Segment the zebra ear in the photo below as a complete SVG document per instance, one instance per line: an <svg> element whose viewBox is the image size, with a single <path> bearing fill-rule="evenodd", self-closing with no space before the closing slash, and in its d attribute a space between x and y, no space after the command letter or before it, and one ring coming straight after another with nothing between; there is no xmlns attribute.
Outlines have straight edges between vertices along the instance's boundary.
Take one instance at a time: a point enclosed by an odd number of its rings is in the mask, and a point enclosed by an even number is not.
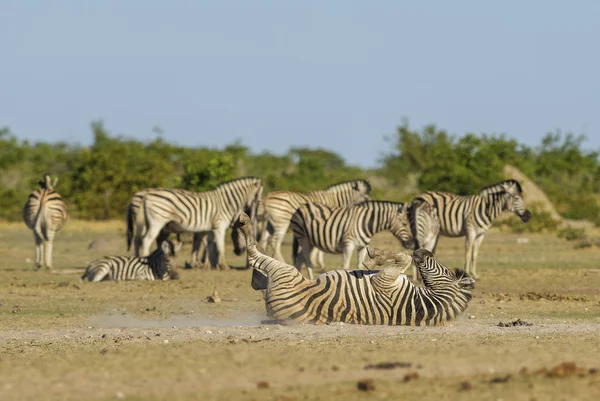
<svg viewBox="0 0 600 401"><path fill-rule="evenodd" d="M52 186L55 187L57 185L58 177L55 177L52 183Z"/></svg>
<svg viewBox="0 0 600 401"><path fill-rule="evenodd" d="M354 182L353 184L352 182L352 189L356 191L360 190L359 189L358 183Z"/></svg>

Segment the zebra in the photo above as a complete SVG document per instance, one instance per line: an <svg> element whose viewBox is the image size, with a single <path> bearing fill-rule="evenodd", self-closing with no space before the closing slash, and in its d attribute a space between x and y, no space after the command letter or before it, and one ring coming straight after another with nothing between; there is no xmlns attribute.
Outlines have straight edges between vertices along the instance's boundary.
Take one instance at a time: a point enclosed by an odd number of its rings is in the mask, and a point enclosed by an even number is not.
<svg viewBox="0 0 600 401"><path fill-rule="evenodd" d="M330 206L344 206L356 204L370 199L369 194L372 188L367 180L353 180L343 182L329 186L326 190L309 192L277 191L271 192L264 198L264 208L267 218L267 223L261 237L261 247L266 250L269 243L272 246L275 258L281 261L285 260L281 252L281 244L286 233L289 227L291 218L298 207L307 202L316 202ZM319 264L323 265L322 256L314 255L318 256Z"/></svg>
<svg viewBox="0 0 600 401"><path fill-rule="evenodd" d="M113 280L117 281L124 280L167 280L175 277L174 270L175 264L174 257L181 246L180 242L176 247L170 240L164 240L161 245L147 257L109 256L96 260L89 264L80 279L82 282L86 279L92 282L108 280Z"/></svg>
<svg viewBox="0 0 600 401"><path fill-rule="evenodd" d="M53 272L52 254L53 252L53 243L56 232L60 231L65 225L68 219L68 214L67 205L59 193L54 190L58 180L56 177L52 183L50 175L44 174L44 181L38 181L40 188L31 193L23 209L23 219L28 228L33 230L36 248L34 269L37 270L43 265Z"/></svg>
<svg viewBox="0 0 600 401"><path fill-rule="evenodd" d="M257 206L262 196L262 181L255 177L244 177L225 182L211 191L199 192L192 192L179 189L174 190L166 189L146 192L137 214L136 222L137 226L136 235L143 238L136 240L141 242L141 256L148 255L152 241L159 235L162 229L166 227L169 232L189 232L200 233L196 238L202 238L207 232L212 231L216 245L218 256L217 267L223 269L227 268L224 252L224 237L226 229L233 223L235 216L249 208L254 219Z"/></svg>
<svg viewBox="0 0 600 401"><path fill-rule="evenodd" d="M127 251L131 250L132 241L134 244L134 256L140 257L141 239L144 234L144 217L138 213L146 193L166 190L166 188L148 188L136 192L131 199L126 213L127 235ZM214 235L210 231L206 236L199 233L193 233L191 261L190 266L196 266L200 265L200 260L199 255L201 250L204 249L201 260L201 264L203 268L209 268L211 263L210 256L214 256L215 251ZM160 247L163 241L169 237L170 233L168 226L165 225L156 239L157 247ZM141 235L134 235L134 229L136 226L136 219L139 217L141 221L138 225L143 228ZM245 249L238 244L234 244L234 252L239 256ZM176 232L177 241L181 243L180 233ZM173 191L185 191L181 189L170 189ZM250 212L248 208L246 212Z"/></svg>
<svg viewBox="0 0 600 401"><path fill-rule="evenodd" d="M412 200L409 209L409 218L415 241L415 248L424 248L434 252L440 235L451 237L466 237L465 272L477 280L476 265L479 249L485 234L492 224L493 220L504 211L514 212L523 222L527 222L531 217L531 213L525 206L521 185L515 180L505 180L484 188L476 195L461 196L453 193L428 191L419 195ZM426 232L417 230L420 224L430 224L418 222L422 219L432 218L430 213L422 213L420 217L415 213L424 202L431 205L435 210L439 220L439 229L435 232Z"/></svg>
<svg viewBox="0 0 600 401"><path fill-rule="evenodd" d="M391 230L394 235L406 247L413 247L413 242L404 203L385 201L366 201L356 205L347 207L335 207L327 206L316 203L307 203L298 208L292 217L290 226L294 234L293 253L296 268L300 269L303 261L307 264L308 278L313 279L310 251L315 247L325 252L337 254L342 253L343 257L342 267L347 270L350 266L350 259L355 248L358 250L358 268L360 269L366 256L366 246L370 244L374 234L386 230ZM298 245L302 246L302 254L298 255Z"/></svg>
<svg viewBox="0 0 600 401"><path fill-rule="evenodd" d="M381 270L335 270L322 274L313 280L305 278L296 268L261 253L257 248L252 232L250 218L242 213L236 224L246 237L248 263L263 279L253 280L253 287L265 286L265 303L267 315L278 322L288 322L323 324L339 322L368 325L405 325L409 326L440 325L455 318L465 311L472 296L474 280L458 271L453 273L436 259L430 251L423 249L414 250L412 256L402 253L389 257L383 256L383 261L377 260L378 264L388 264ZM418 287L411 283L403 273L413 262L423 275L424 287ZM371 258L380 259L385 252L367 246L367 252Z"/></svg>

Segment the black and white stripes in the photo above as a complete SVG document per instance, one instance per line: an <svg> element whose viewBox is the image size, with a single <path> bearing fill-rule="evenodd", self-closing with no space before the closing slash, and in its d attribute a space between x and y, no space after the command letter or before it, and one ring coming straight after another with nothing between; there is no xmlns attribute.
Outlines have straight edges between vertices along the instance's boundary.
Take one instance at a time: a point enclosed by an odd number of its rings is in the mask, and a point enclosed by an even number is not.
<svg viewBox="0 0 600 401"><path fill-rule="evenodd" d="M364 180L354 180L336 184L329 187L326 190L309 192L277 191L269 193L264 200L264 208L267 220L266 228L261 237L261 247L266 250L269 244L274 248L274 257L279 260L284 261L284 258L281 252L281 244L289 226L291 218L298 207L307 202L317 202L324 205L331 206L347 206L359 203L370 199L369 193L371 189L370 184Z"/></svg>
<svg viewBox="0 0 600 401"><path fill-rule="evenodd" d="M167 280L171 278L174 267L174 257L181 244L181 242L176 248L171 241L165 240L153 253L146 257L108 256L93 262L87 267L84 273L81 277L81 281L87 280L95 282L107 280Z"/></svg>
<svg viewBox="0 0 600 401"><path fill-rule="evenodd" d="M486 232L492 224L493 220L504 211L513 212L525 222L531 218L531 212L526 209L521 186L516 180L506 180L484 188L477 195L460 196L452 193L431 191L423 193L413 199L409 208L409 217L415 240L415 248L424 248L434 252L440 235L451 237L466 237L466 250L465 271L472 277L476 278L476 264L479 248ZM440 224L420 221L431 218L431 213L437 214ZM425 202L432 208L430 213L417 213ZM417 229L428 225L435 227L439 226L437 233Z"/></svg>
<svg viewBox="0 0 600 401"><path fill-rule="evenodd" d="M56 232L60 231L66 223L68 218L67 206L61 196L53 189L57 182L57 178L52 182L49 175L45 174L44 181L38 181L40 188L31 193L23 209L23 219L28 228L33 230L36 248L35 263L34 268L39 269L43 264L49 269L53 269L52 257L53 249L53 242Z"/></svg>
<svg viewBox="0 0 600 401"><path fill-rule="evenodd" d="M260 179L253 177L245 177L226 182L218 186L215 190L197 193L176 189L166 189L147 191L136 216L136 235L144 235L139 241L141 245L140 255L148 255L151 244L164 228L169 232L194 232L203 235L210 231L214 233L214 238L219 256L218 268L227 268L224 255L224 236L226 229L230 226L237 215L245 210L251 210L255 212L262 195L262 183Z"/></svg>
<svg viewBox="0 0 600 401"><path fill-rule="evenodd" d="M307 263L308 277L312 278L312 265L309 257L311 250L315 248L328 253L343 254L343 260L342 267L347 270L350 266L350 258L356 248L358 253L358 268L361 268L366 255L366 249L375 234L382 231L389 230L407 247L412 247L412 237L404 204L400 203L384 201L366 201L357 205L346 207L333 207L315 203L307 203L298 208L292 217L290 226L294 234L294 256L295 265L299 270L303 262ZM302 255L297 255L298 245L302 247Z"/></svg>
<svg viewBox="0 0 600 401"><path fill-rule="evenodd" d="M379 271L350 270L334 270L321 275L314 280L307 279L294 267L274 259L259 252L253 239L249 217L242 215L237 224L247 237L248 265L259 272L261 278L253 281L255 287L261 289L265 285L265 303L267 314L270 318L283 322L291 320L295 322L322 324L337 322L371 325L438 325L455 318L467 308L473 286L473 279L452 273L436 259L432 253L423 249L415 251L412 258L404 254L394 255L391 266ZM424 278L425 288L415 287L403 273L411 262L415 263ZM377 250L368 249L368 253L375 255Z"/></svg>

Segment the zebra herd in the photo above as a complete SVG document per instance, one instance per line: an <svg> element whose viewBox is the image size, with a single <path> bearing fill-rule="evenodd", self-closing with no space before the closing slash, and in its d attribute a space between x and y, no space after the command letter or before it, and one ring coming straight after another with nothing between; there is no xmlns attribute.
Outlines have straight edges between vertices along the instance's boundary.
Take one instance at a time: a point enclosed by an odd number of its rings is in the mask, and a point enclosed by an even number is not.
<svg viewBox="0 0 600 401"><path fill-rule="evenodd" d="M229 267L225 258L225 232L230 227L236 255L247 251L247 265L253 269L252 288L265 291L267 313L272 319L319 323L338 321L361 324L422 325L436 324L452 319L467 308L476 275L476 262L480 245L493 220L504 211L513 212L527 223L532 213L526 209L520 184L514 180L506 180L482 189L478 194L465 196L444 192L424 192L405 204L371 199L371 185L365 180L355 180L338 183L320 191L307 192L275 191L264 196L261 178L244 177L222 183L212 191L192 192L181 189L151 188L136 192L131 200L126 214L128 251L133 241L135 257L111 256L90 263L82 277L91 281L114 280L165 280L173 277L174 257L179 247L167 239L171 233L193 232L192 265L225 269ZM45 175L40 187L30 195L23 212L25 223L33 231L36 244L36 270L43 264L52 270L52 244L55 235L67 222L67 205L54 188L57 183ZM439 235L466 238L465 271L450 272L434 255ZM395 254L370 247L373 235L384 230L391 232L405 248L414 250L412 257L402 253ZM323 267L323 253L343 254L343 269L330 271L313 278L313 260ZM293 233L292 265L286 264L280 247L289 227ZM414 266L413 278L421 277L424 287L416 287L403 273L410 265ZM350 271L350 259L355 249L358 255L358 270ZM368 264L384 266L381 270L359 270ZM306 263L308 278L304 278L299 270ZM151 244L157 241L157 250L150 254ZM273 258L265 254L268 247L273 248ZM201 265L199 256L202 245L205 249ZM209 261L212 248L217 257ZM373 261L365 261L367 254Z"/></svg>

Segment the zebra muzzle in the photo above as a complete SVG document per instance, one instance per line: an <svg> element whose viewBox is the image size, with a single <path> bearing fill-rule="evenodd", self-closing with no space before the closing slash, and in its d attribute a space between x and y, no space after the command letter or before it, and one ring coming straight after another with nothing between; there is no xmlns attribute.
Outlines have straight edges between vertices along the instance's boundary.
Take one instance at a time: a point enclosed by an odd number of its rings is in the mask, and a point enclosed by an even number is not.
<svg viewBox="0 0 600 401"><path fill-rule="evenodd" d="M525 212L519 216L524 223L525 221L525 223L529 221L532 215L532 214L530 210L525 210Z"/></svg>

